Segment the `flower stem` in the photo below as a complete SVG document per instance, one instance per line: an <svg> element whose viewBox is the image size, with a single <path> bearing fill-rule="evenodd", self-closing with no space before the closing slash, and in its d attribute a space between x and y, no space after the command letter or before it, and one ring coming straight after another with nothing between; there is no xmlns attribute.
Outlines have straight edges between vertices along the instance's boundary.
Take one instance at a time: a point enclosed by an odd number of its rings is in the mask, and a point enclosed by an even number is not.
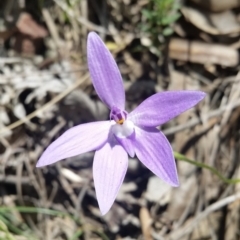
<svg viewBox="0 0 240 240"><path fill-rule="evenodd" d="M214 168L206 164L202 163L189 159L185 156L177 152L174 152L174 155L177 160L184 161L194 165L198 167L207 169L217 176L224 182L228 184L233 184L240 183L240 179L229 179L225 177L218 171Z"/></svg>

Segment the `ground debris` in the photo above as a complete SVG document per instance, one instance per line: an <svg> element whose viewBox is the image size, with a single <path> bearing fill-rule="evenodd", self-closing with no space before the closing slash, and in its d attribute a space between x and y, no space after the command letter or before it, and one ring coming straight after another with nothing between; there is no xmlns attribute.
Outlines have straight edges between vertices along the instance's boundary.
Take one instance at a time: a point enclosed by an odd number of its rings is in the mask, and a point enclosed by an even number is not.
<svg viewBox="0 0 240 240"><path fill-rule="evenodd" d="M53 165L39 169L34 166L46 147L66 130L73 126L88 122L108 119L109 115L108 109L100 102L93 88L88 74L86 62L86 40L88 31L97 31L112 52L121 71L126 91L126 108L129 112L145 99L155 93L167 90L200 90L207 93L206 98L197 106L164 125L160 128L167 136L174 150L183 154L188 158L213 167L227 178L239 178L239 130L240 126L239 53L239 10L235 1L226 1L211 6L204 1L193 0L174 7L163 21L163 25L154 22L156 10L152 0L65 1L61 0L38 1L40 6L30 0L16 1L16 5L11 5L12 0L0 1L0 7L5 10L0 13L0 50L2 54L0 60L0 233L5 237L8 230L14 235L14 239L47 239L51 240L80 239L144 239L148 240L163 239L169 240L192 239L222 239L237 240L239 236L239 184L229 186L209 171L185 162L177 161L180 183L180 187L174 188L168 186L156 177L135 158L129 160L129 167L125 180L113 206L108 214L102 217L97 203L92 174L93 152L70 158ZM42 48L33 47L26 57L26 50L17 51L16 42L21 41L20 33L29 35L31 41L41 38ZM166 36L162 32L162 25L172 34ZM11 224L21 230L16 232L11 228ZM171 15L177 12L182 14L180 18ZM161 9L167 12L168 7L162 5ZM151 25L153 31L146 30ZM202 5L205 9L197 6Z"/></svg>

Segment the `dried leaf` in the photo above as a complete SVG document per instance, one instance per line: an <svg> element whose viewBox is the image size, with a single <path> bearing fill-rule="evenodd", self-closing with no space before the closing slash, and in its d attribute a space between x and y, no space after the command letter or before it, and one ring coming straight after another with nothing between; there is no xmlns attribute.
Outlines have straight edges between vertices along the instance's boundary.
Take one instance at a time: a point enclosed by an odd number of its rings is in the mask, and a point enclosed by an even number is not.
<svg viewBox="0 0 240 240"><path fill-rule="evenodd" d="M30 36L33 38L43 38L47 36L47 32L45 28L39 25L32 17L29 13L26 13L22 12L18 20L16 25L20 33Z"/></svg>
<svg viewBox="0 0 240 240"><path fill-rule="evenodd" d="M197 63L206 64L217 64L225 66L232 67L236 66L239 62L238 51L230 47L218 44L209 44L201 42L193 41L189 41L182 39L175 39L170 40L169 49L169 54L171 58L184 61L188 61Z"/></svg>
<svg viewBox="0 0 240 240"><path fill-rule="evenodd" d="M170 198L171 192L172 187L168 184L167 184L157 177L155 176L154 176L150 178L148 183L147 188L145 195L146 199L150 201L157 202L161 204L165 204L169 202Z"/></svg>
<svg viewBox="0 0 240 240"><path fill-rule="evenodd" d="M221 12L230 9L235 8L240 6L240 1L238 0L220 0L222 1L216 0L190 0L200 6L205 8L206 9L210 11L217 12Z"/></svg>
<svg viewBox="0 0 240 240"><path fill-rule="evenodd" d="M236 17L231 11L227 11L222 13L211 13L190 7L183 7L181 10L185 18L194 25L203 31L213 35L220 35L235 34L240 32L240 27Z"/></svg>

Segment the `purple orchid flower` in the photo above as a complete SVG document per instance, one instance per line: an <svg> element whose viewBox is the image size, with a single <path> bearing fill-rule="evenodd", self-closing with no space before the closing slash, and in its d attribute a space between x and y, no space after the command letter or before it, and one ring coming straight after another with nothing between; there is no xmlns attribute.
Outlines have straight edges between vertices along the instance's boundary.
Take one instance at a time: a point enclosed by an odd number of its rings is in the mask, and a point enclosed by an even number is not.
<svg viewBox="0 0 240 240"><path fill-rule="evenodd" d="M99 204L100 210L103 215L107 213L111 207L123 182L128 166L128 153L132 158L136 154L139 160L156 175L169 184L175 187L179 185L175 161L172 148L166 137L156 127L167 122L181 113L191 108L205 97L205 93L198 91L168 91L156 94L148 98L129 114L125 110L125 95L123 83L119 70L111 54L104 44L100 37L96 33L92 32L88 35L87 50L88 66L95 90L102 101L110 110L110 120L90 123L79 125L72 128L67 131L50 145L42 155L37 164L37 167L42 167L56 162L63 159L91 151L96 150L93 165L93 175L97 199Z"/></svg>

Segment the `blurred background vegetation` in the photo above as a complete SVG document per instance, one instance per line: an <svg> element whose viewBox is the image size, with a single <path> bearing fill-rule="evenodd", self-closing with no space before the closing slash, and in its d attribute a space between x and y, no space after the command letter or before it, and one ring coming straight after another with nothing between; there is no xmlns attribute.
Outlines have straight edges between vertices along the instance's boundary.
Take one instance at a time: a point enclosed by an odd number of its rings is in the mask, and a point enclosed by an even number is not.
<svg viewBox="0 0 240 240"><path fill-rule="evenodd" d="M240 2L236 0L99 0L0 0L0 240L41 240L111 239L126 240L135 239L158 240L203 239L236 240L240 239L240 171L239 163L240 119L239 55L240 43ZM207 93L207 98L197 106L161 127L173 146L181 184L180 188L171 188L142 166L136 158L129 159L129 168L125 181L111 210L106 216L102 217L97 204L92 178L92 165L93 153L83 154L41 169L35 169L37 160L46 147L66 130L75 125L92 121L108 119L109 114L107 109L99 100L91 84L86 63L86 39L89 31L95 31L100 35L114 56L122 74L127 100L127 110L130 111L145 99L157 92L168 90L201 90Z"/></svg>

